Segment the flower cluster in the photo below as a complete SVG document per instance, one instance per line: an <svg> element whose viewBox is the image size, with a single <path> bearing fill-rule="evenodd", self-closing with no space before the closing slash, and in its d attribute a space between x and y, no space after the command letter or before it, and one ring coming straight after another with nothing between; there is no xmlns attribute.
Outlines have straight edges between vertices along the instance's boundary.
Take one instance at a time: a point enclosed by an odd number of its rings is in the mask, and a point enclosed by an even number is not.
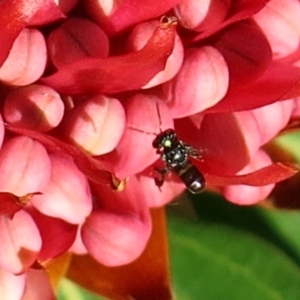
<svg viewBox="0 0 300 300"><path fill-rule="evenodd" d="M1 83L0 148L0 271L1 277L0 290L5 299L20 299L46 292L51 297L52 291L45 272L36 267L68 251L87 253L104 265L115 266L126 264L137 258L145 247L151 232L150 207L163 206L185 190L185 186L175 174L168 173L161 188L156 187L154 167L163 164L151 143L156 135L169 128L174 128L181 139L200 151L202 157L191 162L204 174L207 188L221 192L228 201L242 205L255 204L269 195L275 183L290 177L298 171L296 166L281 162L273 163L262 147L292 122L299 124L300 40L300 4L298 0L237 0L167 0L158 2L152 0L96 1L61 0L58 5L54 0L17 0L0 2L0 77Z"/></svg>

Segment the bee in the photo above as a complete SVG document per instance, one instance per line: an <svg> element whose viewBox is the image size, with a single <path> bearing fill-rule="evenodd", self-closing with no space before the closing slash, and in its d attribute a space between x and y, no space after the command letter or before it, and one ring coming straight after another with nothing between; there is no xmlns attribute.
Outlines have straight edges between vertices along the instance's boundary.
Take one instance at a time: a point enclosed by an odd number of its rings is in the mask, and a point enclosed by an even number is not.
<svg viewBox="0 0 300 300"><path fill-rule="evenodd" d="M155 182L158 187L160 187L163 185L165 176L168 172L173 172L177 174L184 184L185 184L189 191L195 194L200 192L204 189L205 185L205 179L203 175L197 168L190 160L190 158L200 159L200 152L196 149L179 139L174 129L168 129L161 132L157 135L153 141L152 145L157 151L165 165L163 168L156 168L155 170L160 174L160 178L155 178Z"/></svg>

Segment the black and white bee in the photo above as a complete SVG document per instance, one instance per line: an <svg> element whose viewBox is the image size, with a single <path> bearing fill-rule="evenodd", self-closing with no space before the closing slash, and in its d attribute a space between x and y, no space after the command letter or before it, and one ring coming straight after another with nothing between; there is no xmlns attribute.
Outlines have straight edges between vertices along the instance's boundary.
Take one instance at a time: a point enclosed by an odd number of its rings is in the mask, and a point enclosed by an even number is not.
<svg viewBox="0 0 300 300"><path fill-rule="evenodd" d="M199 151L186 143L179 139L176 133L173 129L168 129L163 131L157 135L152 144L157 151L165 165L163 168L155 169L160 175L160 178L155 178L156 186L161 187L164 182L165 176L168 172L172 172L176 173L189 190L190 192L195 193L199 193L204 189L205 185L205 179L203 175L197 168L190 160L190 158L198 159L201 157Z"/></svg>

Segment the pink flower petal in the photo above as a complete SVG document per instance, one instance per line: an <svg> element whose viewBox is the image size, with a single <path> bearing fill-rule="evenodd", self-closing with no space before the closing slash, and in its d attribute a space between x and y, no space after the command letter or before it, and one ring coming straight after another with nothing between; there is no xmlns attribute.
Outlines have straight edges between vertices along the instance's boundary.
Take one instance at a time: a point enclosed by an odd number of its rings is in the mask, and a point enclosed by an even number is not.
<svg viewBox="0 0 300 300"><path fill-rule="evenodd" d="M40 195L34 195L31 202L39 211L48 216L62 219L72 224L81 224L90 213L92 208L92 202L91 195L87 179L79 170L71 158L54 155L50 155L52 169L51 178L48 185L42 190Z"/></svg>
<svg viewBox="0 0 300 300"><path fill-rule="evenodd" d="M248 84L229 86L228 92L223 100L213 107L208 110L208 112L214 112L235 111L253 109L281 100L285 100L290 98L289 95L300 82L300 69L277 62L273 62L264 74L264 75L257 80Z"/></svg>
<svg viewBox="0 0 300 300"><path fill-rule="evenodd" d="M262 75L270 64L272 57L272 52L269 44L266 38L261 31L261 29L254 23L249 21L240 22L233 25L225 31L220 33L214 45L223 56L228 66L230 77L230 84L233 85L236 81L239 84L243 84L251 82Z"/></svg>
<svg viewBox="0 0 300 300"><path fill-rule="evenodd" d="M146 176L140 175L138 179L140 186L145 192L145 198L149 207L160 207L169 203L182 193L186 189L185 185L181 182L176 181L172 180L165 180L163 186L159 188L155 183L154 178Z"/></svg>
<svg viewBox="0 0 300 300"><path fill-rule="evenodd" d="M21 205L20 201L19 203L17 197L12 194L8 193L0 193L0 214L1 216L5 216L11 219L17 211L23 209L23 205Z"/></svg>
<svg viewBox="0 0 300 300"><path fill-rule="evenodd" d="M62 254L68 250L74 241L75 239L77 228L78 226L68 223L60 219L46 216L40 213L34 209L30 209L29 212L36 224L38 228L41 235L42 241L42 247L39 253L38 258L39 261L44 261L58 256Z"/></svg>
<svg viewBox="0 0 300 300"><path fill-rule="evenodd" d="M1 148L3 143L5 131L4 123L5 124L3 121L2 115L0 113L0 150Z"/></svg>
<svg viewBox="0 0 300 300"><path fill-rule="evenodd" d="M68 156L72 157L79 168L89 179L98 184L111 185L111 173L106 170L103 163L98 160L93 158L89 155L83 151L74 146L64 142L52 136L44 134L34 131L17 127L9 126L6 128L13 132L26 135L38 141L44 145L47 149L53 153L60 155Z"/></svg>
<svg viewBox="0 0 300 300"><path fill-rule="evenodd" d="M290 94L294 95L292 90L296 89L300 82L300 69L289 65L274 61L273 61L263 75L255 81L242 85L230 85L227 93L223 100L207 111L215 113L218 112L247 110L257 108L281 100L285 100L291 98Z"/></svg>
<svg viewBox="0 0 300 300"><path fill-rule="evenodd" d="M228 69L223 57L215 48L208 46L205 47L189 49L186 52L183 64L179 72L175 78L168 82L163 86L168 105L174 118L179 118L200 112L214 105L223 98L227 91L229 79Z"/></svg>
<svg viewBox="0 0 300 300"><path fill-rule="evenodd" d="M254 14L258 12L266 5L268 1L262 0L243 0L241 1L233 1L231 2L230 13L224 21L217 26L215 26L206 30L202 32L198 35L192 38L190 42L195 42L203 39L217 32L234 23L238 22L242 20L246 20L253 16Z"/></svg>
<svg viewBox="0 0 300 300"><path fill-rule="evenodd" d="M145 85L156 74L164 68L167 59L171 53L174 46L175 33L175 29L172 24L166 28L165 23L161 26L157 28L149 41L140 51L118 56L113 56L106 58L86 58L76 61L65 66L60 69L53 75L42 79L42 82L52 87L61 93L66 94L113 93L138 89Z"/></svg>
<svg viewBox="0 0 300 300"><path fill-rule="evenodd" d="M0 4L0 25L1 31L0 42L1 46L0 53L0 67L9 54L11 48L15 40L20 33L23 28L32 20L34 16L37 16L40 11L44 11L43 22L48 21L50 17L52 21L62 17L61 13L57 8L57 7L52 0L39 0L35 1L19 0L13 1L2 1Z"/></svg>
<svg viewBox="0 0 300 300"><path fill-rule="evenodd" d="M38 9L36 13L30 19L27 25L30 26L37 26L46 25L62 19L66 17L63 13L67 11L63 8L68 5L61 5L59 0L39 0L37 1L31 2L31 7L38 4ZM73 2L78 0L63 0L63 2ZM72 5L71 3L69 6Z"/></svg>
<svg viewBox="0 0 300 300"><path fill-rule="evenodd" d="M156 2L154 4L153 0L145 0L141 1L137 0L125 0L121 1L113 0L106 1L100 0L86 0L85 3L86 9L96 23L99 23L108 33L113 34L120 32L133 25L147 20L156 18L162 15L168 11L177 4L180 0L167 0Z"/></svg>
<svg viewBox="0 0 300 300"><path fill-rule="evenodd" d="M173 127L173 122L168 109L166 106L158 97L151 95L136 94L136 95L123 102L126 114L126 128L122 137L114 152L108 155L108 159L113 162L114 171L117 177L122 179L130 175L138 173L154 162L158 158L155 150L152 146L152 142L157 134L161 131Z"/></svg>
<svg viewBox="0 0 300 300"><path fill-rule="evenodd" d="M74 144L87 151L92 155L99 155L107 153L113 150L119 142L123 133L125 125L125 114L124 109L120 102L116 99L107 97L103 95L95 95L88 98L80 104L76 106L66 118L66 124L64 133L67 140L70 140Z"/></svg>
<svg viewBox="0 0 300 300"><path fill-rule="evenodd" d="M198 31L203 31L207 29L211 29L216 27L227 15L232 1L230 0L205 0L207 1L199 0L186 0L180 2L174 9L177 16L181 25L186 28Z"/></svg>
<svg viewBox="0 0 300 300"><path fill-rule="evenodd" d="M151 230L151 220L148 208L144 198L143 192L139 187L138 181L135 177L131 177L124 191L118 193L108 188L104 188L98 189L96 195L99 202L99 208L93 212L87 219L82 228L82 239L91 256L101 263L108 266L116 266L129 263L137 258L143 251L149 238Z"/></svg>
<svg viewBox="0 0 300 300"><path fill-rule="evenodd" d="M215 174L234 174L250 162L250 156L246 141L240 128L235 116L231 113L223 114L207 114L205 115L201 124L200 130L194 127L188 128L188 127L180 129L183 121L176 123L178 131L181 135L183 140L189 143L189 139L185 137L187 133L191 133L194 137L191 145L200 150L205 165L207 165L204 170Z"/></svg>
<svg viewBox="0 0 300 300"><path fill-rule="evenodd" d="M231 202L241 205L249 205L257 203L257 202L266 198L274 188L274 184L267 185L263 185L259 187L255 187L247 185L241 185L229 186L225 187L222 193L225 198ZM238 173L239 175L251 172L260 168L266 167L272 163L270 158L263 151L259 151L252 159L249 165L248 165L239 172Z"/></svg>
<svg viewBox="0 0 300 300"><path fill-rule="evenodd" d="M109 49L109 42L107 37L103 30L91 21L81 18L70 18L61 25L61 26L51 32L47 42L50 57L52 61L57 68L60 68L64 65L82 58L91 56L92 57L107 57Z"/></svg>
<svg viewBox="0 0 300 300"><path fill-rule="evenodd" d="M278 134L287 124L290 119L292 112L294 103L293 100L287 100L273 103L253 110L237 112L234 114L246 140L250 154L256 152L259 147L268 142Z"/></svg>
<svg viewBox="0 0 300 300"><path fill-rule="evenodd" d="M293 100L294 101L294 105L292 115L295 118L300 117L300 97Z"/></svg>
<svg viewBox="0 0 300 300"><path fill-rule="evenodd" d="M268 166L250 173L243 175L228 176L224 175L205 174L206 181L210 185L220 186L235 185L240 185L240 184L257 187L279 182L289 178L297 174L300 170L299 166L296 164L292 164L288 162L283 163L279 162L278 163L274 163Z"/></svg>
<svg viewBox="0 0 300 300"><path fill-rule="evenodd" d="M10 272L5 271L4 269L0 268L0 282L1 300L20 300L24 292L25 286L26 281L25 274L19 275L15 275Z"/></svg>
<svg viewBox="0 0 300 300"><path fill-rule="evenodd" d="M40 269L29 269L26 274L26 287L25 292L22 298L22 300L35 300L39 299L48 300L55 300L56 298L52 287L50 283L50 279L48 274L46 270Z"/></svg>
<svg viewBox="0 0 300 300"><path fill-rule="evenodd" d="M7 271L14 273L19 273L23 271L31 265L36 260L38 253L41 248L42 242L39 231L30 215L23 210L17 212L11 220L4 216L0 216L0 239L1 243L0 262L0 266Z"/></svg>
<svg viewBox="0 0 300 300"><path fill-rule="evenodd" d="M8 56L6 60L0 69L0 79L4 82L9 85L15 85L20 86L27 85L35 81L40 78L44 71L47 59L47 53L46 44L43 36L38 30L34 29L23 29L20 34L16 39Z"/></svg>
<svg viewBox="0 0 300 300"><path fill-rule="evenodd" d="M4 192L8 192L20 197L29 194L41 191L49 182L51 166L48 155L44 147L39 142L35 141L28 137L24 136L18 136L7 141L0 151L0 191Z"/></svg>
<svg viewBox="0 0 300 300"><path fill-rule="evenodd" d="M272 48L273 54L275 59L277 59L288 55L295 51L298 47L300 42L300 33L299 24L300 8L300 4L298 0L292 0L288 1L280 0L273 0L268 2L266 6L255 15L254 16L255 21L259 24L262 30L266 36Z"/></svg>
<svg viewBox="0 0 300 300"><path fill-rule="evenodd" d="M6 121L10 124L15 126L34 130L44 132L49 131L58 125L62 121L64 110L64 104L59 94L49 87L40 85L31 85L25 87L13 90L8 95L5 100L4 107L4 116Z"/></svg>
<svg viewBox="0 0 300 300"><path fill-rule="evenodd" d="M81 255L84 254L88 254L88 252L82 240L81 233L81 227L78 227L77 234L76 232L76 237L71 247L69 248L69 252L70 252Z"/></svg>
<svg viewBox="0 0 300 300"><path fill-rule="evenodd" d="M237 112L232 115L235 120L236 129L240 131L240 133L244 140L250 157L263 145L268 142L278 134L287 124L291 116L294 104L292 100L285 101L277 102L252 110ZM237 148L233 146L232 153L239 156ZM212 140L218 130L215 128L216 132L211 136ZM228 157L223 155L224 160ZM210 152L214 148L210 147ZM221 139L215 139L219 142ZM220 116L220 114L215 116Z"/></svg>
<svg viewBox="0 0 300 300"><path fill-rule="evenodd" d="M59 8L65 13L68 13L69 12L77 5L78 1L79 0L59 0L55 2L59 2L58 3Z"/></svg>
<svg viewBox="0 0 300 300"><path fill-rule="evenodd" d="M253 110L232 113L206 114L202 120L200 130L194 128L186 129L187 132L194 131L193 137L194 146L200 150L204 161L209 167L203 169L216 174L233 174L248 164L250 159L257 151L261 146L268 142L274 137L287 125L293 110L293 100L279 102ZM186 126L182 121L177 123L178 131L184 140L191 141L186 137L186 132L179 127ZM274 122L275 118L276 124Z"/></svg>
<svg viewBox="0 0 300 300"><path fill-rule="evenodd" d="M160 84L169 80L175 76L178 72L182 64L184 52L182 43L180 38L178 34L176 34L175 37L174 47L172 52L168 58L166 62L165 68L154 76L146 85L142 87L143 89L152 87ZM130 51L136 51L142 49L151 37L153 33L159 24L159 21L152 21L138 24L133 30L130 35L127 41L128 49Z"/></svg>

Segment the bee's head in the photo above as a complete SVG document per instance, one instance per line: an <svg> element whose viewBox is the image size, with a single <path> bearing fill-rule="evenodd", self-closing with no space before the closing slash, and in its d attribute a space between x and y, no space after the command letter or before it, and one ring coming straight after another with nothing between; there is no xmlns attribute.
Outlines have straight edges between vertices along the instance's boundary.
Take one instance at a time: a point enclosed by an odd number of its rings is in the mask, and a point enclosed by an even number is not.
<svg viewBox="0 0 300 300"><path fill-rule="evenodd" d="M178 140L178 138L174 130L175 129L168 129L164 131L157 135L152 144L154 148L159 149L161 149L172 148L174 145Z"/></svg>

